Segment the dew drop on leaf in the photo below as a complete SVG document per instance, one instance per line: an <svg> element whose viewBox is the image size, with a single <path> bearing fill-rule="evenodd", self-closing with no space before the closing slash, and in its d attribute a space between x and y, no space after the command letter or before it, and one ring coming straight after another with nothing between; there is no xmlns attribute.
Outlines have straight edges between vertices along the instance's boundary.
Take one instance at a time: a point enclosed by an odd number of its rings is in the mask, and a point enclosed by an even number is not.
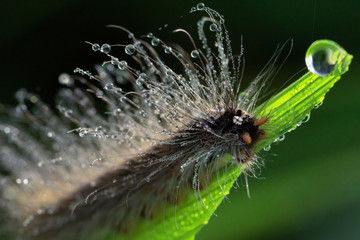
<svg viewBox="0 0 360 240"><path fill-rule="evenodd" d="M328 40L318 40L313 43L308 49L306 53L306 63L308 70L317 75L322 77L327 76L333 72L336 66L339 61L338 57L340 53L344 51L336 42Z"/></svg>

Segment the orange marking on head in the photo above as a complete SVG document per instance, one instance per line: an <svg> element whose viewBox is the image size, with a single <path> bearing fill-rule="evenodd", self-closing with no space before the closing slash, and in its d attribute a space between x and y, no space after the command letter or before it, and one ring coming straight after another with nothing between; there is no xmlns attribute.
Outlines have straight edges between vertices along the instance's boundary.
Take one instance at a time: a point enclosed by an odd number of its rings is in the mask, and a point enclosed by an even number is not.
<svg viewBox="0 0 360 240"><path fill-rule="evenodd" d="M249 133L247 132L246 132L242 135L242 139L245 143L250 144L252 141L252 139Z"/></svg>
<svg viewBox="0 0 360 240"><path fill-rule="evenodd" d="M255 120L253 125L255 126L259 126L265 124L268 120L269 118L268 117L264 117L264 118L257 119Z"/></svg>

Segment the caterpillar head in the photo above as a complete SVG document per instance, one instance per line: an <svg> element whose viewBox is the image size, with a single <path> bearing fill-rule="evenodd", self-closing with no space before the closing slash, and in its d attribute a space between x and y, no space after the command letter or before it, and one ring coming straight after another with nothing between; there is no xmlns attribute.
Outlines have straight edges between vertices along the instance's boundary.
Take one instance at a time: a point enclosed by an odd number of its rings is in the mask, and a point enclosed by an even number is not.
<svg viewBox="0 0 360 240"><path fill-rule="evenodd" d="M224 112L221 116L216 119L212 125L213 130L220 136L230 141L236 141L239 143L236 145L244 145L251 146L264 136L264 131L259 127L268 121L267 117L258 119L254 117L248 113L240 109L229 109Z"/></svg>

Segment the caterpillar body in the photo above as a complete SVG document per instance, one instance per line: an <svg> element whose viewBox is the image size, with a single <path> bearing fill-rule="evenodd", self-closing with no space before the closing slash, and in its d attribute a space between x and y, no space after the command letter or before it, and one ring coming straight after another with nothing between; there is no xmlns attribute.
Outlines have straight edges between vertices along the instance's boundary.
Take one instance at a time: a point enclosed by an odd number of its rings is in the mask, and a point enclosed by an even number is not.
<svg viewBox="0 0 360 240"><path fill-rule="evenodd" d="M262 164L252 150L257 142L265 137L268 117L256 118L252 113L266 81L272 76L275 63L282 49L277 50L270 62L247 89L241 90L240 85L243 73L243 52L233 57L228 33L224 24L224 18L214 10L204 6L198 6L194 11L204 11L207 15L198 21L198 33L201 49L184 29L176 29L177 34L183 33L189 36L194 48L190 53L178 46L169 46L151 33L145 39L137 38L128 30L118 27L128 33L132 42L126 45L115 45L90 43L93 50L107 55L110 59L101 66L97 66L97 74L78 68L74 71L82 76L61 75L58 80L68 87L59 92L58 109L61 115L55 113L35 95L19 89L16 96L20 104L14 109L2 107L0 123L0 190L1 226L0 233L22 239L86 239L94 233L99 226L105 226L124 233L131 231L140 219L150 220L160 214L165 205L178 204L188 195L194 192L199 193L209 185L215 172L225 165L232 164L246 166L244 174L251 173L255 167ZM120 46L138 65L130 67L127 62L111 55L111 48ZM178 73L163 62L160 50L176 59L183 71ZM106 103L106 117L101 113L95 102L96 97ZM132 84L131 90L125 91L120 87L124 81ZM233 155L232 161L222 161L220 157L226 153ZM215 35L215 43L208 44L208 33Z"/></svg>

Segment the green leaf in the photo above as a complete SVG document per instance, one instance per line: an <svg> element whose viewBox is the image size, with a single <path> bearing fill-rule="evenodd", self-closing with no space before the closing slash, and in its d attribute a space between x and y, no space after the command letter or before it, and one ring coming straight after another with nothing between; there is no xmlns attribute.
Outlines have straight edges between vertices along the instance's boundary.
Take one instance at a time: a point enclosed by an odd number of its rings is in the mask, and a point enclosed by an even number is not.
<svg viewBox="0 0 360 240"><path fill-rule="evenodd" d="M310 116L310 111L318 106L323 102L325 95L348 69L351 62L352 56L334 42L327 40L322 40L314 43L308 50L307 57L311 57L312 51L323 50L324 44L330 49L328 63L334 63L334 68L328 76L319 76L313 73L309 72L292 84L255 109L254 115L258 118L265 117L269 117L268 122L263 126L266 133L266 138L259 142L255 148L255 152L259 152L263 148L269 145L281 136L286 133L293 130L303 122L308 121ZM200 196L195 192L177 206L173 205L167 207L165 214L151 221L143 221L135 230L131 235L123 236L105 229L93 238L116 239L194 239L196 234L209 220L216 209L226 196L236 181L241 172L240 168L234 165L222 170L221 173L213 178L215 179L208 188L202 191ZM225 158L230 158L230 156L222 156Z"/></svg>
<svg viewBox="0 0 360 240"><path fill-rule="evenodd" d="M307 59L312 51L316 51L319 47L321 52L325 46L327 51L331 51L330 57L335 66L332 72L327 76L322 77L310 72L307 73L295 82L267 101L256 109L254 114L257 118L268 116L269 120L266 126L266 138L256 146L256 151L270 144L279 137L288 132L293 130L304 122L308 121L310 117L310 111L314 108L316 108L321 105L325 97L325 95L348 69L352 59L352 55L349 54L335 42L328 40L318 40L312 44L306 54Z"/></svg>

